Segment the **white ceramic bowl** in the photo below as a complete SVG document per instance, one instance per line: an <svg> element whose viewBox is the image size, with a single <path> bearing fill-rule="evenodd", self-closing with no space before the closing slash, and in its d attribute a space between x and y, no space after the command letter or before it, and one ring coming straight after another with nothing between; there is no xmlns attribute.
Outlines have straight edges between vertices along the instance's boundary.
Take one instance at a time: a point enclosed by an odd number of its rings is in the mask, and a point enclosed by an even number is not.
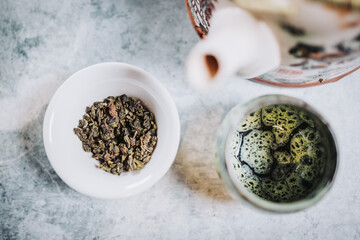
<svg viewBox="0 0 360 240"><path fill-rule="evenodd" d="M177 109L169 93L159 81L141 69L124 63L109 62L94 65L81 70L69 77L56 92L49 104L45 116L43 126L43 137L45 149L49 160L54 169L63 181L78 192L97 198L113 199L126 197L143 191L149 188L163 177L173 163L178 149L180 138L180 124ZM139 98L155 115L158 128L158 142L150 162L141 170L123 173L119 176L108 173L95 167L99 162L92 158L91 154L83 151L81 142L73 131L85 112L85 108L96 101L100 101L109 96L118 96L124 94Z"/></svg>

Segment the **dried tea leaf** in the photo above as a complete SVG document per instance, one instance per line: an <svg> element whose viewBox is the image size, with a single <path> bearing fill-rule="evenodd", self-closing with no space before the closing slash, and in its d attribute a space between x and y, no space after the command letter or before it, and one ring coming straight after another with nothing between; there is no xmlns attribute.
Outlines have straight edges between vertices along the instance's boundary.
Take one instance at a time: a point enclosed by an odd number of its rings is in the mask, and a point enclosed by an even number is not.
<svg viewBox="0 0 360 240"><path fill-rule="evenodd" d="M108 105L109 109L109 113L113 118L117 117L117 113L115 105L111 102L110 101Z"/></svg>

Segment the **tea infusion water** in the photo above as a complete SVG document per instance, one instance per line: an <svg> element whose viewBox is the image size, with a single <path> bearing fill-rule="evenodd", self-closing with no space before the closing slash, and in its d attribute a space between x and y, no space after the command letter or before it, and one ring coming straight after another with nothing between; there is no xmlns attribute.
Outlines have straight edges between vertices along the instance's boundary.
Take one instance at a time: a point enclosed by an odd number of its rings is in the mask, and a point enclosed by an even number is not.
<svg viewBox="0 0 360 240"><path fill-rule="evenodd" d="M306 111L294 106L286 105L275 105L264 107L250 114L242 120L232 140L231 166L227 166L230 173L249 191L264 199L276 202L291 202L305 197L314 189L321 178L325 166L326 154L325 147L322 142L322 137L315 117Z"/></svg>

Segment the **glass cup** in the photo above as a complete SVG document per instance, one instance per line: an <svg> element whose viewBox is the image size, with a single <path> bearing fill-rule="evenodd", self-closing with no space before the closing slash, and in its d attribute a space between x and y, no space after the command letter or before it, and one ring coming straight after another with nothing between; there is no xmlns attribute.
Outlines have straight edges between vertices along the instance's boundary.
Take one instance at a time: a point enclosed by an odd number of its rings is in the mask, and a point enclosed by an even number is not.
<svg viewBox="0 0 360 240"><path fill-rule="evenodd" d="M338 152L335 138L330 127L324 118L308 104L301 100L281 95L266 95L255 99L244 104L240 104L236 106L226 115L217 131L216 138L215 163L218 173L231 196L235 199L242 200L259 209L267 210L273 212L283 213L299 211L314 205L328 192L334 180L338 163ZM308 194L300 199L288 202L277 202L264 199L246 189L231 171L231 161L234 135L241 120L242 120L251 113L263 107L282 104L293 106L310 114L317 125L318 130L322 136L322 143L325 147L324 151L325 155L325 165L316 184Z"/></svg>

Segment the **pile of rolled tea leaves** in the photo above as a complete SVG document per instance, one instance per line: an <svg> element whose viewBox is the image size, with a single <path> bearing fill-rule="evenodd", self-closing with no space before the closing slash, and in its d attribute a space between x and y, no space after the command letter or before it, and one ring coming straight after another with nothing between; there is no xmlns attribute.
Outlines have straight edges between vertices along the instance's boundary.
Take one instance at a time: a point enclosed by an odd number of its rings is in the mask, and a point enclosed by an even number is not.
<svg viewBox="0 0 360 240"><path fill-rule="evenodd" d="M94 102L91 107L86 107L86 113L80 121L77 128L74 128L74 132L82 142L83 149L87 152L91 152L93 158L97 159L100 163L98 167L108 172L119 175L124 171L131 171L143 168L149 161L157 143L157 128L154 114L147 109L140 100L132 97L127 97L125 94L117 97L109 96L102 102Z"/></svg>

